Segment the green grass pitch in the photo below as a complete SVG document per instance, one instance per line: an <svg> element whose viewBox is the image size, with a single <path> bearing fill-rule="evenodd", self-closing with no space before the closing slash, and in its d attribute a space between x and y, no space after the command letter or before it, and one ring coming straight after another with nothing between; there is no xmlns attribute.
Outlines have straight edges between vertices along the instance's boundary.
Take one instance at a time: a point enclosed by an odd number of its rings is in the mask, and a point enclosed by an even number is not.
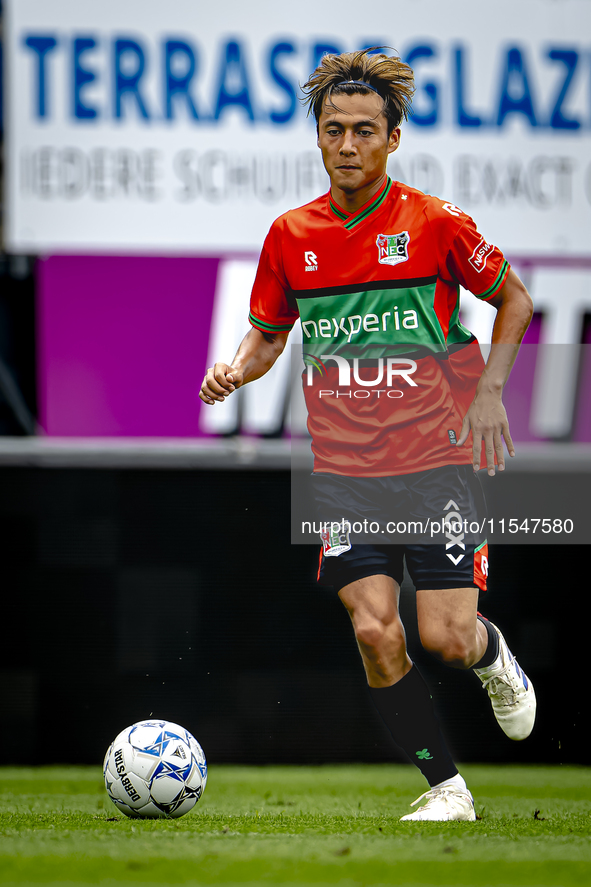
<svg viewBox="0 0 591 887"><path fill-rule="evenodd" d="M312 767L252 767L210 766L209 782L203 798L192 812L180 820L140 821L122 817L106 796L99 767L0 768L0 884L103 884L112 887L127 884L271 885L340 885L346 887L389 885L443 885L451 887L566 887L591 884L591 768L465 765L462 770L476 799L477 823L399 823L399 817L409 811L409 803L427 788L411 765L353 765Z"/></svg>

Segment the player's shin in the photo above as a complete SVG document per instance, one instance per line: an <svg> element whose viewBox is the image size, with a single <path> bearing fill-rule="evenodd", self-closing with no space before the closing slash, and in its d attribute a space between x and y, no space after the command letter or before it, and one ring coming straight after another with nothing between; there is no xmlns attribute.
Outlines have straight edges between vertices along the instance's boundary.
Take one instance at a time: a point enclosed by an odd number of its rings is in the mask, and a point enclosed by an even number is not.
<svg viewBox="0 0 591 887"><path fill-rule="evenodd" d="M382 688L369 688L373 702L396 743L424 775L431 787L453 778L458 772L448 750L435 714L431 697L427 686L417 667L414 664L410 671L399 681L390 687Z"/></svg>

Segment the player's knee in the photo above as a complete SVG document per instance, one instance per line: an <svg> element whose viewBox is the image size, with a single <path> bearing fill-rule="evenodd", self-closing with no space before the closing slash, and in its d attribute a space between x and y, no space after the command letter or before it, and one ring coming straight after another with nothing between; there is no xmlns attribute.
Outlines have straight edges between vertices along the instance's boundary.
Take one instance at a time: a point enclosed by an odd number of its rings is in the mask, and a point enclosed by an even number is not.
<svg viewBox="0 0 591 887"><path fill-rule="evenodd" d="M377 619L364 618L359 620L355 625L355 633L358 643L364 648L368 650L379 650L383 643L387 629L381 620Z"/></svg>
<svg viewBox="0 0 591 887"><path fill-rule="evenodd" d="M365 618L358 621L355 625L356 640L365 652L375 657L381 658L385 653L389 656L396 656L401 648L405 648L405 641L404 632L398 620L391 622L381 620L377 618Z"/></svg>
<svg viewBox="0 0 591 887"><path fill-rule="evenodd" d="M425 650L446 665L456 668L468 668L472 664L474 656L474 644L462 633L448 630L444 633L435 631L431 632L425 631L421 632L421 643Z"/></svg>

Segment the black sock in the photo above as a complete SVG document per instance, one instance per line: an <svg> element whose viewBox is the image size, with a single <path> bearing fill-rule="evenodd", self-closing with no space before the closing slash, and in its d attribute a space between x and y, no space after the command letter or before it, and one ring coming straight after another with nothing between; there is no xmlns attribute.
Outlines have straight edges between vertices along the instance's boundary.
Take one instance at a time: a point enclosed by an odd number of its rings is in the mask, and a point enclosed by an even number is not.
<svg viewBox="0 0 591 887"><path fill-rule="evenodd" d="M421 771L431 787L455 776L458 772L449 753L434 712L431 696L423 678L414 664L410 671L398 682L392 686L384 688L369 688L372 699L395 742Z"/></svg>
<svg viewBox="0 0 591 887"><path fill-rule="evenodd" d="M497 633L492 627L487 619L478 614L477 618L486 628L488 635L488 645L482 658L472 667L475 668L487 668L493 664L499 654L499 638Z"/></svg>

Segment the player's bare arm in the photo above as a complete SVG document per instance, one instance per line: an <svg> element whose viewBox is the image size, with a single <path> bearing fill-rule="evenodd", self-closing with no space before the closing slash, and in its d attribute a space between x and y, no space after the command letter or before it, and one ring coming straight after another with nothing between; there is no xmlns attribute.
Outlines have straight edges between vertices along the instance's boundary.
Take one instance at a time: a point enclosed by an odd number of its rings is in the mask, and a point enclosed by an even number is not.
<svg viewBox="0 0 591 887"><path fill-rule="evenodd" d="M203 381L199 396L204 403L211 405L217 401L222 402L235 390L245 384L259 378L269 371L284 349L289 333L268 334L252 327L242 341L231 365L221 362L208 369Z"/></svg>
<svg viewBox="0 0 591 887"><path fill-rule="evenodd" d="M494 460L495 453L499 470L504 470L505 464L503 438L511 458L515 453L506 412L502 400L502 392L518 353L519 347L533 314L533 303L525 287L517 275L510 269L506 282L501 289L489 302L498 310L493 330L490 356L478 384L475 397L464 419L458 445L462 445L466 441L471 428L473 437L473 460L475 472L480 466L481 445L484 440L488 475L495 474Z"/></svg>

